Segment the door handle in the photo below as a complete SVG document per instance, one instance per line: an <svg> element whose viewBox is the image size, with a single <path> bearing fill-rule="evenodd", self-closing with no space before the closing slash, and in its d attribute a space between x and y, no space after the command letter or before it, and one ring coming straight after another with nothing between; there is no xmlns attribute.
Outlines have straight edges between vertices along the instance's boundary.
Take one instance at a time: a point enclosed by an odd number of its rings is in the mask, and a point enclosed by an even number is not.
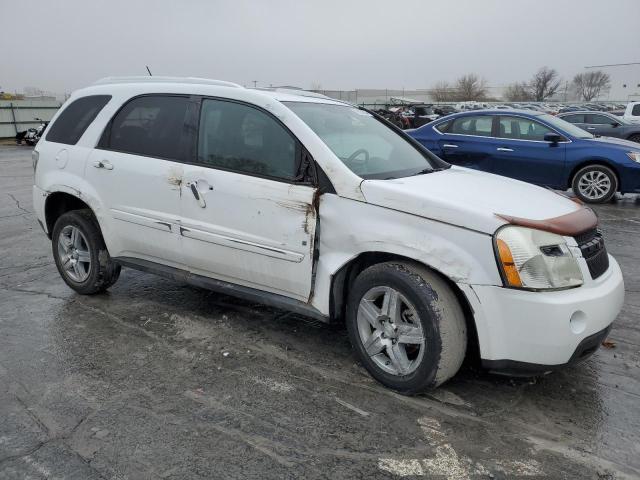
<svg viewBox="0 0 640 480"><path fill-rule="evenodd" d="M197 187L196 182L192 182L188 185L194 197L198 202L198 203L201 208L205 208L206 204L205 200L198 190Z"/></svg>
<svg viewBox="0 0 640 480"><path fill-rule="evenodd" d="M443 147L446 148L458 148L458 145L450 144L444 144Z"/></svg>
<svg viewBox="0 0 640 480"><path fill-rule="evenodd" d="M513 152L514 150L510 148L499 147L498 146L497 151L508 152Z"/></svg>
<svg viewBox="0 0 640 480"><path fill-rule="evenodd" d="M99 161L95 161L93 165L96 168L102 168L108 170L113 170L114 168L112 164L107 160L103 160Z"/></svg>
<svg viewBox="0 0 640 480"><path fill-rule="evenodd" d="M587 127L587 130L594 130L597 128L593 127Z"/></svg>

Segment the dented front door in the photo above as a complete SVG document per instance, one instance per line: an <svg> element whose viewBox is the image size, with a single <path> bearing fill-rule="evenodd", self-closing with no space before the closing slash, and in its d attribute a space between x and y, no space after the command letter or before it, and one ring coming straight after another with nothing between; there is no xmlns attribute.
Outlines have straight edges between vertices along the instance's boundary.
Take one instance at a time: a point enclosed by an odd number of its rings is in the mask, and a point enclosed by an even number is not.
<svg viewBox="0 0 640 480"><path fill-rule="evenodd" d="M313 203L315 192L314 187L199 166L185 165L181 196L181 237L184 260L191 272L246 286L253 287L306 301L311 290L316 213Z"/></svg>

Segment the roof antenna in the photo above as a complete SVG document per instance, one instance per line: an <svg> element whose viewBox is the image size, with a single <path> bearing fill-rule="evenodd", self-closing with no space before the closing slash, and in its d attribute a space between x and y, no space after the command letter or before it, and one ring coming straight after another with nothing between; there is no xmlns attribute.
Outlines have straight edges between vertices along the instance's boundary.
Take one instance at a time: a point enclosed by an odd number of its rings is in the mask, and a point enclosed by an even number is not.
<svg viewBox="0 0 640 480"><path fill-rule="evenodd" d="M148 72L149 76L152 76L152 74L148 66L145 66Z"/></svg>

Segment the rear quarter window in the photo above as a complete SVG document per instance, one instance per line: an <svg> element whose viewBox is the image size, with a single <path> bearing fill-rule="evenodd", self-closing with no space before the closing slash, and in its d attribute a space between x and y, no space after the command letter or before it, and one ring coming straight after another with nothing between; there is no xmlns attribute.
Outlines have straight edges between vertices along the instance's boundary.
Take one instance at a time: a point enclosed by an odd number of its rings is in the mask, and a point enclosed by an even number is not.
<svg viewBox="0 0 640 480"><path fill-rule="evenodd" d="M75 145L98 114L111 98L109 95L94 95L80 98L69 104L61 113L49 129L46 137L46 141L71 145Z"/></svg>
<svg viewBox="0 0 640 480"><path fill-rule="evenodd" d="M446 133L450 127L450 126L452 122L451 120L449 121L443 122L439 124L434 126L435 129L441 133Z"/></svg>

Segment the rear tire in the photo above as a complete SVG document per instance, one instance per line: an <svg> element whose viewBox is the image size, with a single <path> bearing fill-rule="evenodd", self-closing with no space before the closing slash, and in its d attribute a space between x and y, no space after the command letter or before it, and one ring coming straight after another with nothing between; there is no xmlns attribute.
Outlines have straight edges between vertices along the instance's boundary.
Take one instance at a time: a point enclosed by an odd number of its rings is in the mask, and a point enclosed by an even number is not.
<svg viewBox="0 0 640 480"><path fill-rule="evenodd" d="M618 180L616 175L611 168L603 165L594 164L583 167L577 171L572 180L572 189L576 196L582 201L586 203L600 204L609 202L614 196L618 188Z"/></svg>
<svg viewBox="0 0 640 480"><path fill-rule="evenodd" d="M112 260L108 252L97 221L90 210L84 209L67 212L60 216L56 222L52 231L52 249L55 262L61 276L67 285L78 293L87 295L103 292L116 282L122 268Z"/></svg>
<svg viewBox="0 0 640 480"><path fill-rule="evenodd" d="M351 289L348 300L346 321L350 340L358 358L371 375L382 384L403 394L414 394L438 387L457 373L465 357L467 342L466 323L462 309L454 293L442 278L424 266L407 262L388 262L369 267L358 275Z"/></svg>

